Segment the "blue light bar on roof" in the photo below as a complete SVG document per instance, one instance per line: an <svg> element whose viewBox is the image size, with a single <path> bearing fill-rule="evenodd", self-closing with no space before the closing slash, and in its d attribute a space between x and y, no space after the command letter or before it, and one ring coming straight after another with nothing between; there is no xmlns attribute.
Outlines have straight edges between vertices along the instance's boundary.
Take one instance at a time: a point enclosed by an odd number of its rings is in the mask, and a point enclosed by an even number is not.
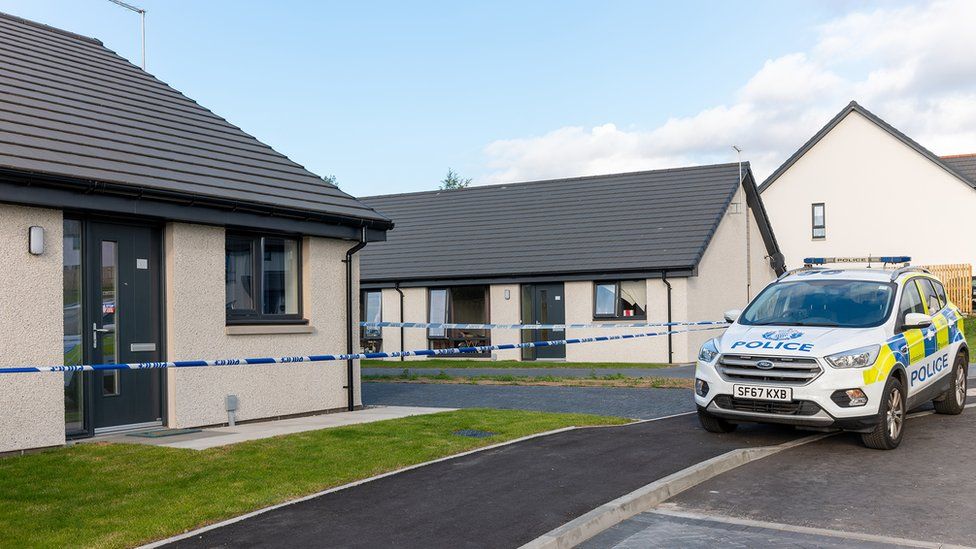
<svg viewBox="0 0 976 549"><path fill-rule="evenodd" d="M809 266L842 263L882 263L886 264L909 263L911 259L909 256L887 256L875 257L869 256L867 257L812 257L804 258L804 264Z"/></svg>

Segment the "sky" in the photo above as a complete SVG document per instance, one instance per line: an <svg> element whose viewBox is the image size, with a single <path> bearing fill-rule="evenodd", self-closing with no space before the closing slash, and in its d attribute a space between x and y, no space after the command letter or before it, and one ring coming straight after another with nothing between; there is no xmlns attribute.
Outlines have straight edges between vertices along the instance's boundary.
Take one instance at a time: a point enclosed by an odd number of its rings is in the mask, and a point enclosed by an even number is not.
<svg viewBox="0 0 976 549"><path fill-rule="evenodd" d="M353 2L130 0L147 11L147 71L320 176L334 175L343 191L358 196L436 189L449 167L476 185L736 161L732 145L738 145L761 181L853 98L939 155L976 151L976 1L944 0L930 2L833 0L670 2L627 1ZM106 0L0 0L1 11L103 40L106 46L137 64L141 58L138 16Z"/></svg>

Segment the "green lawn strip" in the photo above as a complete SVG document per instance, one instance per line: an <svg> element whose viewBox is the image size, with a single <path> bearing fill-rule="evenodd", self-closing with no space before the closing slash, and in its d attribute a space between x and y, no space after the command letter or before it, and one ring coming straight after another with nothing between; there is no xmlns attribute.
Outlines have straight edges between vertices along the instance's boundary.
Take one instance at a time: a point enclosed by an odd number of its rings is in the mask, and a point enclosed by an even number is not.
<svg viewBox="0 0 976 549"><path fill-rule="evenodd" d="M435 369L458 368L537 368L541 369L552 368L575 368L590 369L631 368L652 369L676 366L678 364L652 363L586 362L524 361L507 360L497 361L469 359L465 360L439 359L400 361L373 359L363 359L360 367L369 368L388 368Z"/></svg>
<svg viewBox="0 0 976 549"><path fill-rule="evenodd" d="M328 488L403 467L535 433L569 426L623 424L627 419L598 416L484 409L468 409L295 434L231 445L200 452L132 444L82 444L20 456L0 458L0 547L115 547L130 546L165 537ZM459 428L491 431L496 435L480 439L453 435Z"/></svg>
<svg viewBox="0 0 976 549"><path fill-rule="evenodd" d="M435 374L419 373L406 371L396 375L363 375L362 380L366 382L394 382L423 383L517 385L530 386L620 387L667 388L693 388L693 380L689 379L654 376L634 377L621 374L597 375L595 371L585 377L563 377L547 375L531 376L500 375L458 376L448 374L442 371Z"/></svg>
<svg viewBox="0 0 976 549"><path fill-rule="evenodd" d="M969 316L964 318L964 329L965 335L970 351L970 360L972 361L976 360L976 341L976 316Z"/></svg>

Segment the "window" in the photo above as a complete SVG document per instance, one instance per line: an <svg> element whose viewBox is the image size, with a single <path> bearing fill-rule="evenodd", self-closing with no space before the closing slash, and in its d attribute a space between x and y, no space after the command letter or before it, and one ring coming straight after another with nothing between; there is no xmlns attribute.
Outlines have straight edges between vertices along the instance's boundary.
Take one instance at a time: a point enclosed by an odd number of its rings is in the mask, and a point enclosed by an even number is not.
<svg viewBox="0 0 976 549"><path fill-rule="evenodd" d="M945 289L941 282L933 280L929 280L933 286L942 306L945 307L948 303L948 301Z"/></svg>
<svg viewBox="0 0 976 549"><path fill-rule="evenodd" d="M300 283L299 269L300 263L300 247L297 239L279 237L236 234L228 234L226 239L225 262L226 316L228 324L305 323L301 316Z"/></svg>
<svg viewBox="0 0 976 549"><path fill-rule="evenodd" d="M489 322L488 305L488 286L462 286L458 287L431 289L428 295L428 322L433 323L463 323L480 324ZM428 328L428 336L432 349L481 346L490 344L489 331L484 329L460 329ZM474 356L484 356L488 353L471 355Z"/></svg>
<svg viewBox="0 0 976 549"><path fill-rule="evenodd" d="M826 237L825 226L825 203L814 203L812 206L812 237L815 239L822 239Z"/></svg>
<svg viewBox="0 0 976 549"><path fill-rule="evenodd" d="M362 292L361 311L361 316L364 322L382 322L382 292L379 290L369 290ZM364 352L380 352L382 344L382 328L374 327L364 327L361 331L361 347Z"/></svg>
<svg viewBox="0 0 976 549"><path fill-rule="evenodd" d="M923 303L915 284L907 284L904 286L899 313L899 320L903 323L908 313L925 313Z"/></svg>
<svg viewBox="0 0 976 549"><path fill-rule="evenodd" d="M636 281L602 282L594 283L594 319L646 319L647 300L646 295L646 282L642 280Z"/></svg>
<svg viewBox="0 0 976 549"><path fill-rule="evenodd" d="M862 328L878 326L885 322L892 308L894 284L851 280L814 280L776 283L765 288L742 314L739 321L742 325L816 326L829 327Z"/></svg>
<svg viewBox="0 0 976 549"><path fill-rule="evenodd" d="M937 314L941 310L943 306L930 280L923 278L915 278L924 301L927 305L928 310L928 314L933 315Z"/></svg>

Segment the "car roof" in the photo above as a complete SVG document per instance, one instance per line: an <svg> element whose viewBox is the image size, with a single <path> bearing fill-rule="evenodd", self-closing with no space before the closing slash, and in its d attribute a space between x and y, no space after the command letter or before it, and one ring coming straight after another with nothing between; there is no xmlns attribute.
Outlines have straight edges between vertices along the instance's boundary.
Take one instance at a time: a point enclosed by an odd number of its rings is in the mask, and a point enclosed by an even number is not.
<svg viewBox="0 0 976 549"><path fill-rule="evenodd" d="M888 282L892 282L892 276L896 271L891 269L873 268L826 268L817 268L805 269L792 272L783 277L778 281L811 280L854 280ZM933 276L925 272L916 270L910 270L899 274L896 280L912 276Z"/></svg>

